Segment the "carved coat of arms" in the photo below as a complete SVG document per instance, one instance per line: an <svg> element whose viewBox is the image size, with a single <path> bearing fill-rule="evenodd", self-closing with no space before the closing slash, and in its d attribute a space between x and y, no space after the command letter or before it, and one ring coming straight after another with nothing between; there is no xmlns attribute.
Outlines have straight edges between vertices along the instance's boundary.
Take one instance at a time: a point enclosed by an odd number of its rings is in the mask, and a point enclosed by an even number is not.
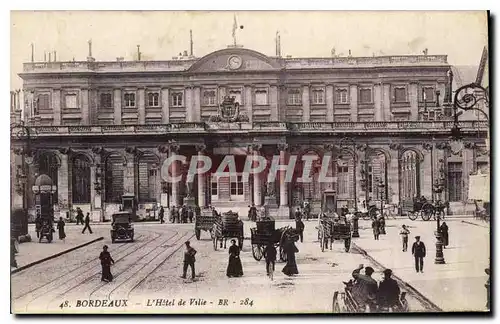
<svg viewBox="0 0 500 324"><path fill-rule="evenodd" d="M209 117L211 122L243 122L248 121L248 117L245 115L240 115L240 103L236 102L234 97L225 96L222 103L219 106L218 115Z"/></svg>

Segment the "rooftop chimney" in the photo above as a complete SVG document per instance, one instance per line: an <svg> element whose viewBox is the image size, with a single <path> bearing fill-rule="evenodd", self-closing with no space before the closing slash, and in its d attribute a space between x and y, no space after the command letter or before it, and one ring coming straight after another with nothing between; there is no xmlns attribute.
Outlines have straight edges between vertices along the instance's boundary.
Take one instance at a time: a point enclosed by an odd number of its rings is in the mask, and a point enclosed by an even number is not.
<svg viewBox="0 0 500 324"><path fill-rule="evenodd" d="M183 56L188 56L188 53L186 49L183 54Z"/></svg>
<svg viewBox="0 0 500 324"><path fill-rule="evenodd" d="M192 30L190 30L190 55L192 58L193 54L193 43Z"/></svg>
<svg viewBox="0 0 500 324"><path fill-rule="evenodd" d="M44 62L48 61L47 60L46 52L44 50Z"/></svg>
<svg viewBox="0 0 500 324"><path fill-rule="evenodd" d="M49 52L48 55L48 62L51 62L51 52Z"/></svg>
<svg viewBox="0 0 500 324"><path fill-rule="evenodd" d="M34 45L35 44L31 43L31 62L34 62Z"/></svg>
<svg viewBox="0 0 500 324"><path fill-rule="evenodd" d="M137 60L140 61L141 59L140 45L137 45Z"/></svg>
<svg viewBox="0 0 500 324"><path fill-rule="evenodd" d="M56 57L57 53L58 52L54 51L54 62L58 61L57 60L57 55Z"/></svg>

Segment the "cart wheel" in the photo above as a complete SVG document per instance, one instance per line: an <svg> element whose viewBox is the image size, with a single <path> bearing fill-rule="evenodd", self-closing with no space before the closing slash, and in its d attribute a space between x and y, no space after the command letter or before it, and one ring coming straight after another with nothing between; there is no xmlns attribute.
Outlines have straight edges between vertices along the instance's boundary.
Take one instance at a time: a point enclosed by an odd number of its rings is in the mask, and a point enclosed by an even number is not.
<svg viewBox="0 0 500 324"><path fill-rule="evenodd" d="M256 261L260 261L262 259L263 255L263 249L260 245L254 244L252 244L252 254L254 258Z"/></svg>
<svg viewBox="0 0 500 324"><path fill-rule="evenodd" d="M351 244L351 238L346 238L344 241L345 248L345 252L349 252Z"/></svg>
<svg viewBox="0 0 500 324"><path fill-rule="evenodd" d="M53 239L53 235L51 234L50 233L47 237L48 243L51 243Z"/></svg>
<svg viewBox="0 0 500 324"><path fill-rule="evenodd" d="M408 218L413 221L415 221L416 220L418 216L415 212L410 212L409 210L408 214Z"/></svg>
<svg viewBox="0 0 500 324"><path fill-rule="evenodd" d="M281 246L279 247L280 259L283 262L287 262L287 256L285 252Z"/></svg>
<svg viewBox="0 0 500 324"><path fill-rule="evenodd" d="M241 251L243 248L244 237L243 236L239 236L241 237L238 237L238 244Z"/></svg>
<svg viewBox="0 0 500 324"><path fill-rule="evenodd" d="M200 240L201 230L199 229L195 229L195 233L197 241L198 240Z"/></svg>
<svg viewBox="0 0 500 324"><path fill-rule="evenodd" d="M423 207L422 205L421 214L421 216L424 221L429 221L431 217L433 212L433 208L430 204L426 203Z"/></svg>
<svg viewBox="0 0 500 324"><path fill-rule="evenodd" d="M333 296L332 308L332 312L335 313L341 313L340 302L339 304L338 297L338 291L336 291Z"/></svg>

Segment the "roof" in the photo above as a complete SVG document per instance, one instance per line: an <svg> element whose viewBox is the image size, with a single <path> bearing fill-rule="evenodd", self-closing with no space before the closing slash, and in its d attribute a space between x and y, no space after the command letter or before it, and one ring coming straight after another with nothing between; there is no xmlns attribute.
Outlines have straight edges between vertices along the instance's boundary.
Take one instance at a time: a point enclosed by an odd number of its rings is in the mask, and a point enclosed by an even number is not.
<svg viewBox="0 0 500 324"><path fill-rule="evenodd" d="M482 84L485 73L486 71L486 77L488 73L488 66L487 68L488 62L488 50L486 46L485 46L482 53L480 62L478 70L477 69L476 82L478 84Z"/></svg>

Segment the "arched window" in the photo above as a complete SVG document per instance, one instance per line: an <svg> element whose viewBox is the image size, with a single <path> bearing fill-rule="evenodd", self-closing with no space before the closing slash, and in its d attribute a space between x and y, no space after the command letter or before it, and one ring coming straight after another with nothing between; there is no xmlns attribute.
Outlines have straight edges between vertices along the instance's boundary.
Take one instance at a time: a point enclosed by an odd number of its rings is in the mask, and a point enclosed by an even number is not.
<svg viewBox="0 0 500 324"><path fill-rule="evenodd" d="M161 179L159 160L154 154L146 152L138 161L137 167L138 181L138 195L140 203L152 202L156 202L159 198L160 191L161 187Z"/></svg>
<svg viewBox="0 0 500 324"><path fill-rule="evenodd" d="M58 157L54 153L50 152L42 152L38 157L38 175L45 174L51 178L54 185L58 185L58 170L60 166L60 162ZM53 202L58 204L58 196L57 191L53 196Z"/></svg>
<svg viewBox="0 0 500 324"><path fill-rule="evenodd" d="M416 152L412 151L405 151L400 159L401 163L400 166L401 200L408 201L412 201L415 196L420 197L420 165L419 158Z"/></svg>
<svg viewBox="0 0 500 324"><path fill-rule="evenodd" d="M91 199L90 192L91 175L90 170L91 163L87 157L83 155L78 155L73 158L72 164L72 197L73 203L90 203Z"/></svg>
<svg viewBox="0 0 500 324"><path fill-rule="evenodd" d="M105 167L105 201L108 203L121 203L122 198L124 191L124 163L125 161L121 155L117 153L112 153L106 158Z"/></svg>
<svg viewBox="0 0 500 324"><path fill-rule="evenodd" d="M386 156L383 152L377 151L370 156L370 163L368 169L368 190L372 200L378 201L382 200L387 201L388 197L387 168L387 161ZM380 187L380 182L385 186Z"/></svg>

